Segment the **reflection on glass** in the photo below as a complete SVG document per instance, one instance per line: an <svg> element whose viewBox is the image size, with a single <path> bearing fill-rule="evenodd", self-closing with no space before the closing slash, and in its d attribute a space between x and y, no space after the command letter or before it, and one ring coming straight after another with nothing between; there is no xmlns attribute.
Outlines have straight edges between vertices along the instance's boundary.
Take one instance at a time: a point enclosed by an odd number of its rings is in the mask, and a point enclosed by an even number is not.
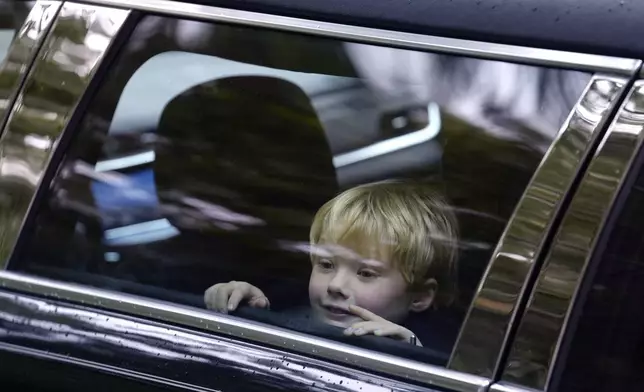
<svg viewBox="0 0 644 392"><path fill-rule="evenodd" d="M411 323L425 349L389 339L386 343L359 343L374 349L444 366L473 293L509 217L547 149L590 78L587 74L340 42L329 39L229 25L220 25L150 16L143 19L117 57L117 63L92 102L43 205L36 209L37 223L26 231L26 242L10 263L11 268L203 307L203 291L218 282L245 281L262 288L270 299L273 312L249 315L282 325L289 321L288 310L309 306L307 289L311 265L308 248L310 227L317 209L340 192L361 184L390 179L408 179L433 184L450 200L460 225L461 272L454 283L461 291L453 306L421 313ZM95 63L97 40L81 25L76 34L46 43L54 48L52 77L68 76L68 89L81 91L87 81L86 68ZM76 95L55 94L36 102L53 110Z"/></svg>
<svg viewBox="0 0 644 392"><path fill-rule="evenodd" d="M6 111L14 98L21 80L25 75L32 58L37 50L40 43L59 9L61 2L57 1L41 1L37 3L33 1L17 2L0 2L0 125L4 126Z"/></svg>
<svg viewBox="0 0 644 392"><path fill-rule="evenodd" d="M0 236L0 259L4 265L15 243L20 226L39 182L42 178L53 148L82 93L86 84L79 77L78 69L91 69L107 48L103 46L102 51L88 51L82 46L74 46L74 42L90 31L96 31L99 25L93 13L97 8L86 8L76 5L67 5L60 13L50 37L42 44L46 47L40 54L23 90L18 96L0 146L0 218L2 222ZM39 38L58 11L58 2L39 2L32 11L10 55L21 53L19 46L25 44L33 49L36 42L23 39L21 34L34 30ZM0 76L7 76L16 82L18 73L9 75L8 71L13 61L25 62L24 51L21 58L10 57ZM121 24L127 12L121 10Z"/></svg>

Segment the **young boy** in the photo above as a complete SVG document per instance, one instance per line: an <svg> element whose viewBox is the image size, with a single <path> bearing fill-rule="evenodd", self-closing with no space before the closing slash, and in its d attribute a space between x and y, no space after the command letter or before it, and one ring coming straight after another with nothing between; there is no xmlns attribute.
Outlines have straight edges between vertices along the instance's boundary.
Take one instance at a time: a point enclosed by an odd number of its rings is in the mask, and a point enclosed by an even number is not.
<svg viewBox="0 0 644 392"><path fill-rule="evenodd" d="M413 332L401 325L410 312L423 312L436 303L449 304L455 296L457 224L449 206L426 185L405 181L387 181L358 186L342 193L322 206L315 216L310 232L312 270L309 283L309 299L313 315L324 323L343 328L345 335L359 336L369 334L403 340L420 345ZM232 282L213 285L204 293L207 308L225 313L235 310L242 301L253 307L267 308L271 305L262 291L248 282Z"/></svg>

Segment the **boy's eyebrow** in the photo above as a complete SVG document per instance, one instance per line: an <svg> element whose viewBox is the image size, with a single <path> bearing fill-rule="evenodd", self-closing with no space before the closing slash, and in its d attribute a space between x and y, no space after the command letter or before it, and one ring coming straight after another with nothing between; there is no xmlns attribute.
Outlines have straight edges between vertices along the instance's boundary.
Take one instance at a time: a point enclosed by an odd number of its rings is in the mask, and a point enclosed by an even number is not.
<svg viewBox="0 0 644 392"><path fill-rule="evenodd" d="M347 259L358 259L362 258L360 255L351 249L340 245L334 244L317 244L315 245L311 245L309 249L311 254L320 257L341 257Z"/></svg>
<svg viewBox="0 0 644 392"><path fill-rule="evenodd" d="M352 262L373 267L381 267L387 264L386 262L376 259L370 258L366 258L350 248L338 245L331 245L333 255Z"/></svg>
<svg viewBox="0 0 644 392"><path fill-rule="evenodd" d="M387 263L381 260L371 258L367 259L350 248L335 244L326 244L322 245L319 244L315 245L310 245L309 250L311 254L320 257L325 257L332 258L337 257L364 265L375 267L381 267L387 264Z"/></svg>
<svg viewBox="0 0 644 392"><path fill-rule="evenodd" d="M360 264L372 267L382 267L386 265L386 263L380 260L374 259L369 259L359 258L361 259L357 259L351 260Z"/></svg>

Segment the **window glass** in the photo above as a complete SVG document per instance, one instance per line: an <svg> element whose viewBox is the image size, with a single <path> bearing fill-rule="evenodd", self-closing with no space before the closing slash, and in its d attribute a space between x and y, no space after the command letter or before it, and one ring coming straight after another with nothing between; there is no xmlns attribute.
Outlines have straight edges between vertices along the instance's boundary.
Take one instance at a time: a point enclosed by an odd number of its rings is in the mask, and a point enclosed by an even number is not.
<svg viewBox="0 0 644 392"><path fill-rule="evenodd" d="M42 205L35 208L35 224L27 226L9 268L45 276L226 312L228 303L243 299L231 314L438 364L446 363L472 295L510 215L542 157L590 78L588 74L373 46L290 33L149 16L140 23L120 53L90 105Z"/></svg>
<svg viewBox="0 0 644 392"><path fill-rule="evenodd" d="M579 299L573 310L553 377L553 391L585 391L590 390L613 391L640 391L644 382L644 319L642 311L642 300L644 296L644 224L641 218L644 213L644 170L640 167L632 186L614 212L616 219L605 229L599 242L598 251L593 257L581 287Z"/></svg>

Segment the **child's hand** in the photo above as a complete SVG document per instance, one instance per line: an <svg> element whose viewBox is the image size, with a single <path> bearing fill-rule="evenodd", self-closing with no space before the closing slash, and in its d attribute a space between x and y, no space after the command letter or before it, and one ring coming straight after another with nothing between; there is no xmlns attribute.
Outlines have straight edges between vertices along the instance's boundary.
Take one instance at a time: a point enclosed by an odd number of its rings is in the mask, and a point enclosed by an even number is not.
<svg viewBox="0 0 644 392"><path fill-rule="evenodd" d="M204 300L207 308L223 313L236 310L238 306L242 301L246 301L249 306L260 308L269 308L270 304L269 300L260 289L246 282L240 282L233 281L226 283L222 283L216 284L206 290L204 296Z"/></svg>
<svg viewBox="0 0 644 392"><path fill-rule="evenodd" d="M348 310L366 321L356 323L344 330L344 335L364 336L362 335L372 334L376 336L381 336L388 337L422 346L420 342L411 331L399 325L389 321L365 309L358 306L351 305Z"/></svg>

